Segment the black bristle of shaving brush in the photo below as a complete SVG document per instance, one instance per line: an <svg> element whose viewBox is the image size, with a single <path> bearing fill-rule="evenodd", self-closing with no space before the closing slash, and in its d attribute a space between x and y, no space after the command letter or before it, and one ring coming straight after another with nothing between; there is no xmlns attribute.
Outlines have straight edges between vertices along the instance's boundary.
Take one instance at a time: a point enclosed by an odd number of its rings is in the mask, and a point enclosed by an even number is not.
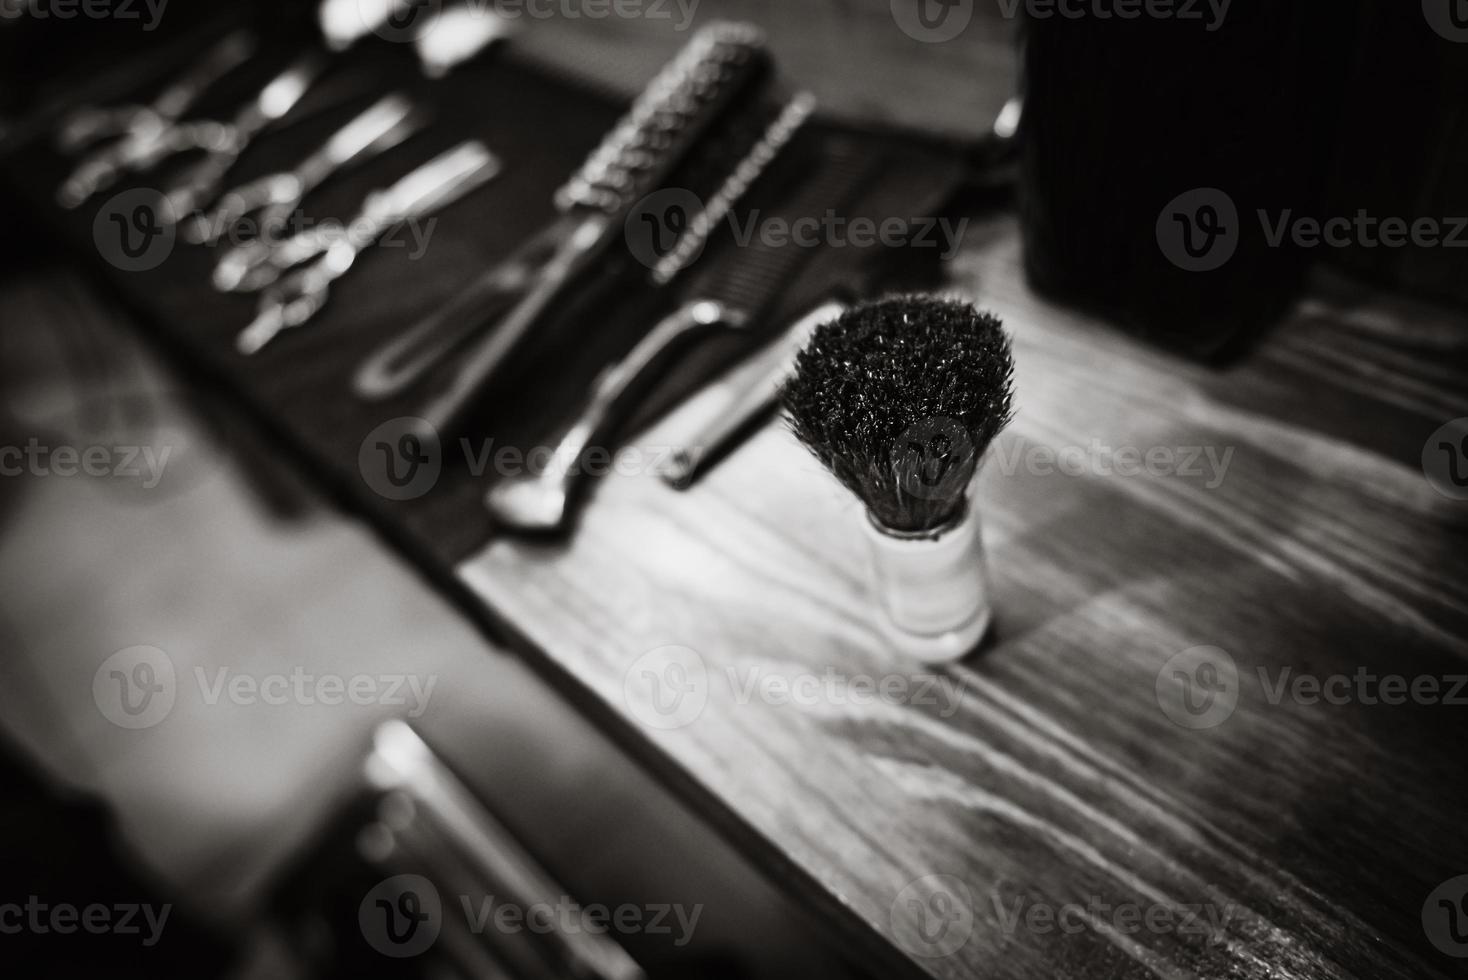
<svg viewBox="0 0 1468 980"><path fill-rule="evenodd" d="M944 528L964 513L967 488L987 447L1012 418L1013 364L1010 343L998 319L966 302L929 296L895 296L860 305L817 329L806 347L796 356L795 371L781 393L794 435L865 504L872 519L887 531L921 533Z"/></svg>

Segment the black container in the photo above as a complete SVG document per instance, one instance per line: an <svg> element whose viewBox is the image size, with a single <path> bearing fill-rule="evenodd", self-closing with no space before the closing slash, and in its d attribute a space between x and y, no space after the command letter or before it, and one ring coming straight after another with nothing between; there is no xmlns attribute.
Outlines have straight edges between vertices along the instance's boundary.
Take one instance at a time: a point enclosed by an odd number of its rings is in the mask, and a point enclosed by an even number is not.
<svg viewBox="0 0 1468 980"><path fill-rule="evenodd" d="M1035 288L1054 298L1099 312L1166 346L1210 359L1225 356L1282 313L1297 292L1308 255L1289 240L1270 241L1280 218L1319 217L1324 207L1332 154L1358 27L1357 0L1235 0L1225 8L1181 0L1168 5L1108 0L1071 1L1043 18L1035 5L1025 23L1024 87L1027 105L1022 130L1022 210L1027 274Z"/></svg>
<svg viewBox="0 0 1468 980"><path fill-rule="evenodd" d="M1350 124L1341 130L1330 214L1350 218L1363 211L1377 221L1395 218L1404 223L1428 222L1429 231L1392 246L1375 234L1328 252L1327 259L1362 278L1438 300L1468 304L1468 147L1468 12L1468 4L1458 0L1432 0L1423 4L1372 0L1364 6L1361 40L1354 53L1354 68L1346 94Z"/></svg>

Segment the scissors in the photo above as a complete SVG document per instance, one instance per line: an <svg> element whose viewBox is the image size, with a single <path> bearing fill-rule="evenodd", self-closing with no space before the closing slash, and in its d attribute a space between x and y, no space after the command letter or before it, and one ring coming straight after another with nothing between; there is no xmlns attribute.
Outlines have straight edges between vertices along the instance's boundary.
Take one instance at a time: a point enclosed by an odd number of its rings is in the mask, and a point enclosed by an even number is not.
<svg viewBox="0 0 1468 980"><path fill-rule="evenodd" d="M255 319L237 336L236 348L243 354L255 354L284 330L304 325L327 303L330 284L350 270L357 255L395 224L427 215L459 199L500 173L500 160L479 141L466 141L430 160L385 189L369 193L357 215L344 225L331 224L304 231L278 244L260 270L272 284L262 294Z"/></svg>

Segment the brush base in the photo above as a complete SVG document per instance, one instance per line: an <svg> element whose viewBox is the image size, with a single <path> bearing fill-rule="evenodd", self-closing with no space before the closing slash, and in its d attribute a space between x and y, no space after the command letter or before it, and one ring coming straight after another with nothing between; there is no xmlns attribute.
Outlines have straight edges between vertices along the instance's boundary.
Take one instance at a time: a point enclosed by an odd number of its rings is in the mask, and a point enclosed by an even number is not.
<svg viewBox="0 0 1468 980"><path fill-rule="evenodd" d="M992 622L979 521L973 511L966 509L952 524L932 532L908 533L888 530L869 518L866 525L873 579L881 606L882 633L896 650L926 662L951 662L961 659L980 645Z"/></svg>
<svg viewBox="0 0 1468 980"><path fill-rule="evenodd" d="M956 663L964 659L978 648L987 634L992 623L992 613L986 609L969 623L941 634L920 634L900 628L887 617L883 618L881 634L894 651L928 664Z"/></svg>

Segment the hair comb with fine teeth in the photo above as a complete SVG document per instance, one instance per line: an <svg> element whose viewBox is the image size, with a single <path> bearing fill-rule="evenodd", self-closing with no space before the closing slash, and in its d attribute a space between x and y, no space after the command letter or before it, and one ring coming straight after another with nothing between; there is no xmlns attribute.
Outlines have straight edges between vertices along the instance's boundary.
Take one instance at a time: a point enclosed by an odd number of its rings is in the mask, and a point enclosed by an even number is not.
<svg viewBox="0 0 1468 980"><path fill-rule="evenodd" d="M656 77L553 198L559 216L505 260L459 292L455 299L376 352L358 371L353 385L361 398L380 399L400 393L418 383L449 356L460 353L449 375L431 386L433 393L415 415L441 431L456 423L515 348L621 236L624 223L638 201L659 189L737 99L757 89L772 67L761 31L749 25L719 22L702 29Z"/></svg>

